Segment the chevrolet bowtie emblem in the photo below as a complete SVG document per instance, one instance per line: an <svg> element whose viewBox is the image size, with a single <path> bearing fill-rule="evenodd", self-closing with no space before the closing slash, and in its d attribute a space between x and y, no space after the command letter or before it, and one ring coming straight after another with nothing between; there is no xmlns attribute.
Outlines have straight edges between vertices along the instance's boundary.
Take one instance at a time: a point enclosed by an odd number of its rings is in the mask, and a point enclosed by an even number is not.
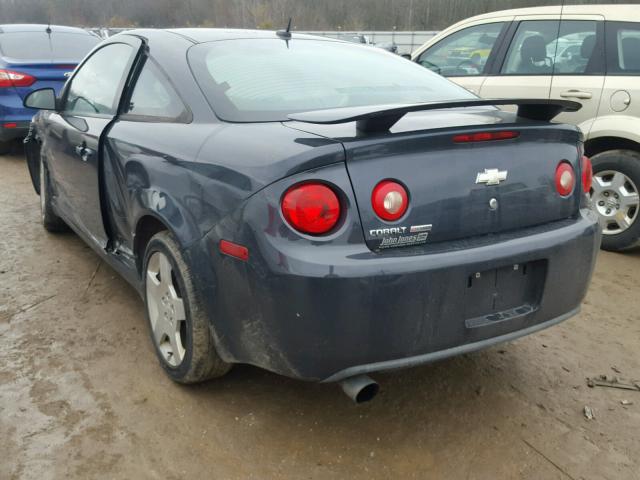
<svg viewBox="0 0 640 480"><path fill-rule="evenodd" d="M476 184L483 183L487 185L497 185L501 182L506 180L508 174L507 170L501 171L497 169L485 169L484 172L478 172L476 179Z"/></svg>

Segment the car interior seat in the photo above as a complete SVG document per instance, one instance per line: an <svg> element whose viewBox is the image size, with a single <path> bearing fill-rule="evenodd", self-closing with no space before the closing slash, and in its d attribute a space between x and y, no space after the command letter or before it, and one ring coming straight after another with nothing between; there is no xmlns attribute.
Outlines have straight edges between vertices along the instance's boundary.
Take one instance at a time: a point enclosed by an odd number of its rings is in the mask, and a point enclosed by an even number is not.
<svg viewBox="0 0 640 480"><path fill-rule="evenodd" d="M579 58L577 58L572 72L579 73L583 73L591 70L595 63L598 59L593 54L596 44L596 34L585 36L581 45Z"/></svg>
<svg viewBox="0 0 640 480"><path fill-rule="evenodd" d="M640 38L626 38L621 41L622 58L624 62L622 66L626 70L640 71Z"/></svg>
<svg viewBox="0 0 640 480"><path fill-rule="evenodd" d="M544 37L540 35L532 35L523 41L520 51L520 63L516 73L527 74L543 74L552 72L552 60L547 56L546 47L546 43Z"/></svg>

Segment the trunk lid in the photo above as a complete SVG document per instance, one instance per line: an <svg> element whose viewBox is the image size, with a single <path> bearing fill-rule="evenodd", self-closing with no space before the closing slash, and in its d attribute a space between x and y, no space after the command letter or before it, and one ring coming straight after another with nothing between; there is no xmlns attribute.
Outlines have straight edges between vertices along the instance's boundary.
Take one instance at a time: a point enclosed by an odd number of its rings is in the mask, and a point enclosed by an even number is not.
<svg viewBox="0 0 640 480"><path fill-rule="evenodd" d="M457 240L477 236L511 231L571 217L578 211L580 186L578 142L581 136L574 127L518 119L512 114L486 108L481 110L450 110L406 115L387 134L357 135L354 124L322 125L297 124L296 127L341 141L345 149L347 166L355 194L367 244L373 250L402 246L412 246ZM372 191L379 182L386 179L394 180L405 186L409 196L409 209L399 221L387 222L375 215L371 200ZM573 193L567 197L560 197L555 188L555 169L561 160L570 162L576 173L577 183ZM493 132L506 130L519 132L515 139L465 143L454 143L453 136L477 132ZM479 174L485 174L485 170L496 170L507 178L498 184L476 183Z"/></svg>

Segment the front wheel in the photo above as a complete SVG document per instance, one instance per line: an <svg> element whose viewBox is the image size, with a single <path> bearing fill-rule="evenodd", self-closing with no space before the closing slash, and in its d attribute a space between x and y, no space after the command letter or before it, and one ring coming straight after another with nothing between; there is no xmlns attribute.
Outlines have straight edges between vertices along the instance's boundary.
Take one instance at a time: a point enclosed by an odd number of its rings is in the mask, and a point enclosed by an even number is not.
<svg viewBox="0 0 640 480"><path fill-rule="evenodd" d="M606 250L620 251L637 245L640 238L640 153L628 150L614 150L601 153L592 157L593 170L594 174L592 184L591 197L595 208L599 215L603 230L602 248Z"/></svg>
<svg viewBox="0 0 640 480"><path fill-rule="evenodd" d="M193 277L177 243L169 232L163 231L152 237L145 251L144 266L144 292L147 317L156 353L164 370L174 381L182 383L194 383L221 376L228 372L231 366L220 358L216 351L209 327L209 321L204 303L193 282Z"/></svg>

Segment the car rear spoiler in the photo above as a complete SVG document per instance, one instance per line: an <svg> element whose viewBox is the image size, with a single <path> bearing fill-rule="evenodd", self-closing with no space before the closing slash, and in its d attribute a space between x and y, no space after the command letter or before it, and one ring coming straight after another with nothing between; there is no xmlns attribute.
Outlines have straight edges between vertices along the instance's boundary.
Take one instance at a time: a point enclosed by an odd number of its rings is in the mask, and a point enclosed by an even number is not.
<svg viewBox="0 0 640 480"><path fill-rule="evenodd" d="M356 121L357 129L362 132L370 133L377 132L386 132L407 113L420 111L485 106L514 105L518 106L517 115L522 118L538 121L549 121L563 111L574 112L581 108L581 103L563 100L533 99L471 99L469 100L456 100L440 102L400 105L384 105L338 108L296 113L287 116L291 120L316 124L338 124Z"/></svg>

